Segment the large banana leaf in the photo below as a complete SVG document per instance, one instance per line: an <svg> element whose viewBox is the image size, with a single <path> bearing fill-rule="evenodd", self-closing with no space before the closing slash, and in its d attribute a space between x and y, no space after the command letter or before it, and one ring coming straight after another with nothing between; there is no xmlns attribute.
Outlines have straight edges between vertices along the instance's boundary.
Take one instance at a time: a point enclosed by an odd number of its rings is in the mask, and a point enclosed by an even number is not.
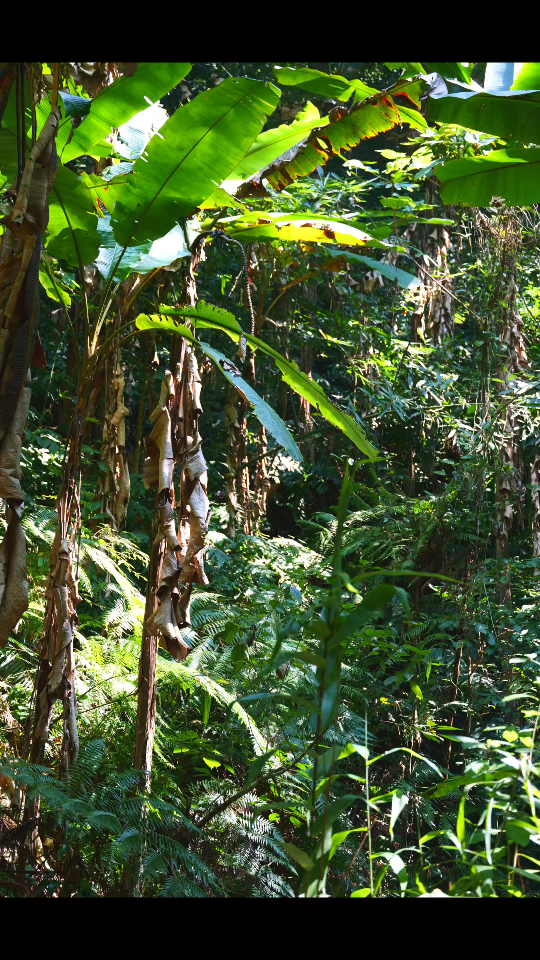
<svg viewBox="0 0 540 960"><path fill-rule="evenodd" d="M273 239L287 241L320 242L359 246L372 246L384 249L389 246L347 222L341 221L319 215L301 214L286 214L282 213L254 211L244 215L226 218L220 221L220 227L230 235L243 241L266 240Z"/></svg>
<svg viewBox="0 0 540 960"><path fill-rule="evenodd" d="M305 67L297 68L288 67L284 68L275 67L277 81L282 85L299 87L317 95L330 98L344 102L350 99L354 93L359 100L370 97L379 92L376 88L370 87L358 80L348 79L339 75L330 75L318 70Z"/></svg>
<svg viewBox="0 0 540 960"><path fill-rule="evenodd" d="M359 262L367 265L370 269L375 270L392 281L397 281L398 285L404 289L413 289L420 286L421 282L418 278L408 272L384 262L347 251L339 255L351 263Z"/></svg>
<svg viewBox="0 0 540 960"><path fill-rule="evenodd" d="M144 109L147 103L146 98L154 102L166 94L184 78L191 68L191 63L141 63L132 77L121 76L92 100L90 113L75 130L72 140L64 147L61 157L63 164L83 154L94 155L96 145L111 133L112 128L118 128Z"/></svg>
<svg viewBox="0 0 540 960"><path fill-rule="evenodd" d="M60 164L57 170L53 188L49 196L49 222L44 241L49 253L57 259L64 259L72 267L93 262L99 254L99 240L97 230L98 219L92 210L92 201L89 191L75 173Z"/></svg>
<svg viewBox="0 0 540 960"><path fill-rule="evenodd" d="M460 125L470 129L495 135L506 141L519 141L527 143L538 143L540 139L540 91L524 92L517 90L501 90L498 94L465 92L440 98L429 98L427 112L428 120Z"/></svg>
<svg viewBox="0 0 540 960"><path fill-rule="evenodd" d="M248 382L243 379L239 371L230 362L227 357L203 341L197 341L198 345L214 362L224 376L247 402L253 406L255 415L259 421L274 438L280 446L284 448L295 461L301 462L303 458L296 443L285 424L273 408L262 399Z"/></svg>
<svg viewBox="0 0 540 960"><path fill-rule="evenodd" d="M160 312L168 316L152 316L140 315L135 322L139 329L159 329L184 335L171 315L183 317L192 322L195 327L208 327L225 333L238 343L243 336L249 344L272 358L281 372L283 380L296 392L303 397L329 422L340 429L369 459L376 459L377 451L367 439L363 430L351 417L340 410L329 401L321 387L300 370L296 363L287 360L260 339L242 331L235 317L226 311L200 301L196 307L173 308L160 305Z"/></svg>
<svg viewBox="0 0 540 960"><path fill-rule="evenodd" d="M278 101L279 93L272 85L244 78L230 78L213 89L202 93L174 113L161 129L161 133L151 140L145 156L138 160L124 192L116 205L113 226L117 242L123 246L157 239L167 233L179 221L184 219L226 179L245 155Z"/></svg>
<svg viewBox="0 0 540 960"><path fill-rule="evenodd" d="M513 149L493 151L485 156L449 161L436 167L434 172L441 182L441 196L444 204L454 204L461 203L466 205L487 206L494 196L502 197L511 205L520 206L540 202L540 148L522 149Z"/></svg>
<svg viewBox="0 0 540 960"><path fill-rule="evenodd" d="M119 260L122 250L116 242L110 222L110 215L106 214L98 223L98 233L100 240L99 255L95 263L96 268L106 280L110 279L114 270L116 280L123 280L131 273L148 273L160 267L168 266L180 258L189 256L190 252L185 239L182 227L177 225L166 235L155 241L128 248L125 252L116 270L114 269Z"/></svg>
<svg viewBox="0 0 540 960"><path fill-rule="evenodd" d="M300 145L294 157L271 165L261 172L261 179L265 177L274 189L281 190L299 177L306 176L319 166L323 166L333 154L341 157L341 151L348 151L363 140L373 137L404 122L423 130L427 127L423 115L411 108L419 104L419 97L425 85L423 80L411 82L400 82L388 91L381 92L378 98L356 103L348 110L344 107L336 107L332 114L332 119L326 126L315 128L304 143ZM403 108L395 103L396 96L404 100Z"/></svg>
<svg viewBox="0 0 540 960"><path fill-rule="evenodd" d="M283 124L276 128L264 131L255 140L245 156L228 177L228 181L244 181L274 161L284 153L305 138L313 128L324 126L330 118L321 118L319 111L312 103L308 102L306 106L291 124Z"/></svg>

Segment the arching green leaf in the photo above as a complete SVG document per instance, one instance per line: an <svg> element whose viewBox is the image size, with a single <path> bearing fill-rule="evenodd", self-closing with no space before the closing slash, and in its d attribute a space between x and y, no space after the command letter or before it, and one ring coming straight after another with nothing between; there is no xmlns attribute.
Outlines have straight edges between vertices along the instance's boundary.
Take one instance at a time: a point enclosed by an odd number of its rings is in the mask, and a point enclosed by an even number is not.
<svg viewBox="0 0 540 960"><path fill-rule="evenodd" d="M296 392L302 396L329 422L340 429L369 459L374 459L378 456L375 447L368 441L362 428L347 414L335 407L327 398L322 388L299 369L296 363L287 360L267 344L248 333L243 333L234 316L226 311L200 301L196 307L172 308L160 306L162 313L185 317L199 327L207 327L220 330L228 335L237 343L242 335L249 344L272 358L281 372L283 380ZM160 329L170 331L189 338L193 335L186 328L176 324L172 316L139 315L135 325L140 329Z"/></svg>
<svg viewBox="0 0 540 960"><path fill-rule="evenodd" d="M461 125L470 129L496 135L504 140L516 140L528 143L538 142L540 125L540 92L524 93L509 90L496 96L487 93L459 94L429 100L427 110L428 120Z"/></svg>
<svg viewBox="0 0 540 960"><path fill-rule="evenodd" d="M444 203L448 204L461 203L467 205L488 206L493 196L502 197L510 204L516 206L533 204L540 202L540 148L495 150L485 156L445 162L434 169L441 183L441 195Z"/></svg>
<svg viewBox="0 0 540 960"><path fill-rule="evenodd" d="M124 192L116 205L113 226L117 242L123 246L157 239L166 233L179 221L186 218L198 204L212 194L246 154L269 114L275 109L279 94L271 85L243 78L230 78L213 89L200 94L193 100L177 110L150 142L145 155L138 160Z"/></svg>
<svg viewBox="0 0 540 960"><path fill-rule="evenodd" d="M254 412L260 422L274 438L289 454L296 462L301 462L303 458L295 441L283 421L272 407L263 400L252 387L241 376L239 371L235 371L234 366L227 357L204 342L199 341L198 346L212 359L225 377L254 408Z"/></svg>
<svg viewBox="0 0 540 960"><path fill-rule="evenodd" d="M380 92L375 88L370 87L358 80L349 80L339 75L331 75L315 69L304 67L297 68L289 67L284 68L275 67L277 82L284 86L297 86L312 93L344 102L350 99L353 94L358 93L362 94L363 98L371 96Z"/></svg>
<svg viewBox="0 0 540 960"><path fill-rule="evenodd" d="M63 259L73 267L79 264L77 249L83 264L92 263L98 255L99 243L97 228L98 220L92 209L92 203L89 192L74 172L59 164L53 188L49 196L49 222L45 237L45 244L50 254L58 259Z"/></svg>
<svg viewBox="0 0 540 960"><path fill-rule="evenodd" d="M93 155L96 145L111 133L111 129L119 127L145 108L148 99L155 102L167 93L183 79L191 68L191 63L156 63L140 63L133 77L121 76L92 100L90 113L77 128L70 143L64 147L61 157L63 164L83 154Z"/></svg>

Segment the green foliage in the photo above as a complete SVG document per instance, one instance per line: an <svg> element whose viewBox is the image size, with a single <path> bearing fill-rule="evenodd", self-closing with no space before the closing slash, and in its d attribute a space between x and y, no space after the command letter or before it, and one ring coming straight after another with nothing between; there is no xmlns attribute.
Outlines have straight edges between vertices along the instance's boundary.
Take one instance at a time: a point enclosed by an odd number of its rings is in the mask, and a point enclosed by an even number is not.
<svg viewBox="0 0 540 960"><path fill-rule="evenodd" d="M258 81L231 78L204 95L196 98L175 113L163 126L159 136L151 140L144 157L138 160L116 205L112 222L117 242L122 245L138 244L161 237L178 221L187 218L196 206L212 194L217 184L228 177L246 153L263 126L267 115L276 107L279 91Z"/></svg>
<svg viewBox="0 0 540 960"><path fill-rule="evenodd" d="M134 165L124 159L98 172L88 156L59 171L40 276L43 290L39 328L48 366L33 371L32 404L22 454L31 605L0 655L0 888L6 897L64 896L205 897L538 897L538 811L538 480L540 278L534 137L520 141L536 85L536 65L482 64L285 64L276 71L283 92L274 117L273 64L195 64L182 86L164 97L187 65L148 65L88 101L70 79L70 102L64 89L59 146L74 149L104 110L95 156L108 156L116 147L102 138L145 108L140 96L161 97L170 116ZM156 737L150 790L133 767L140 646L155 497L134 471L126 533L110 530L99 490L105 390L96 373L102 344L122 325L116 358L125 375L126 455L150 432L163 369L175 361L177 335L199 345L203 372L201 429L212 511L205 560L210 585L193 589L187 660L178 664L161 648L157 656ZM91 319L101 317L88 377L99 393L95 416L85 423L80 494L82 525L76 544L80 596L75 650L80 753L69 777L60 780L61 704L55 704L44 767L27 764L56 503L78 383L73 344L85 342L83 283ZM225 388L217 368L247 401L243 453L252 493L260 489L261 422L270 434L265 460L266 517L238 509L236 538L227 537ZM330 99L360 104L344 119L359 124L382 85L392 90L394 120L379 111L370 128L389 127L343 154L303 151L301 142L340 133ZM447 109L473 116L483 102L489 125L437 118L436 126L416 128L401 130L403 90L423 92L411 77L436 72L468 97L428 98L428 119ZM305 176L234 202L228 192L292 148ZM184 269L193 241L205 233L207 242L196 271L198 306L184 307ZM33 861L20 800L41 796L41 851ZM219 332L255 353L255 384L219 348ZM0 136L0 169L17 174L11 97ZM251 336L243 251L220 239L220 231L244 242L256 333ZM438 336L436 307L442 305L453 320ZM504 550L500 531L505 509L514 518ZM365 456L351 477L350 440ZM51 108L46 97L37 109L39 129ZM200 136L187 162L186 137ZM358 253L366 245L380 250L375 259Z"/></svg>
<svg viewBox="0 0 540 960"><path fill-rule="evenodd" d="M107 156L108 152L103 142L110 134L113 127L118 128L142 110L148 102L156 102L183 79L191 68L191 63L140 63L132 77L122 76L106 87L92 100L89 114L77 128L72 138L61 153L61 160L65 164L84 154Z"/></svg>

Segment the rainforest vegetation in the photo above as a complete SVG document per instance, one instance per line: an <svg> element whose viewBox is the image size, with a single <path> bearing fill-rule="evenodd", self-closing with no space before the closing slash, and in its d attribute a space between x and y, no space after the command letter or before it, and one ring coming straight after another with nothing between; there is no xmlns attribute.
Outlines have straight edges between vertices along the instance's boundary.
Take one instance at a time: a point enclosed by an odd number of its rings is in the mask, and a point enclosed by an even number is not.
<svg viewBox="0 0 540 960"><path fill-rule="evenodd" d="M3 898L96 897L294 898L537 897L540 875L540 791L538 723L540 708L540 63L40 63L4 62L0 64L0 892Z"/></svg>

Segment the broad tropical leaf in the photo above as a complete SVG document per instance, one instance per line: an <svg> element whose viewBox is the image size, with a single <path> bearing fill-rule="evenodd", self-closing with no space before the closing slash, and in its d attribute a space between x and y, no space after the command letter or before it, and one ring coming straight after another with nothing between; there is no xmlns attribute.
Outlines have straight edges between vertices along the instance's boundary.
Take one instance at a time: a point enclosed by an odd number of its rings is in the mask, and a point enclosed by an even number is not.
<svg viewBox="0 0 540 960"><path fill-rule="evenodd" d="M198 345L214 362L225 377L246 400L253 406L255 415L261 423L274 438L289 454L294 460L301 462L303 458L296 443L285 424L273 408L262 399L253 388L241 376L240 372L235 369L226 356L202 341L198 341Z"/></svg>
<svg viewBox="0 0 540 960"><path fill-rule="evenodd" d="M351 417L340 410L329 401L321 387L300 370L296 363L287 360L267 344L248 333L243 332L234 316L228 312L200 301L196 307L173 308L160 305L160 311L169 316L141 315L136 319L136 326L140 329L159 329L186 335L187 328L180 328L170 315L181 316L193 322L196 327L207 327L223 331L237 343L242 335L249 344L272 358L281 372L283 380L296 392L308 400L318 413L344 433L369 459L377 458L377 451L367 439L363 430Z"/></svg>
<svg viewBox="0 0 540 960"><path fill-rule="evenodd" d="M245 156L228 177L228 181L243 181L260 171L308 136L312 129L323 126L328 123L329 117L321 118L319 111L312 103L308 102L306 106L290 124L283 124L278 127L262 132L255 140Z"/></svg>
<svg viewBox="0 0 540 960"><path fill-rule="evenodd" d="M145 109L147 96L153 103L166 94L184 78L191 68L191 63L156 63L141 63L132 77L121 76L92 100L89 114L76 129L72 139L62 151L61 157L63 164L83 154L93 154L98 143L110 134L113 127L117 128Z"/></svg>
<svg viewBox="0 0 540 960"><path fill-rule="evenodd" d="M404 289L413 289L420 286L421 282L418 278L408 272L384 262L368 257L356 254L348 251L342 253L343 258L352 263L359 262L364 264L391 280L396 282Z"/></svg>
<svg viewBox="0 0 540 960"><path fill-rule="evenodd" d="M284 68L275 67L277 82L284 86L297 86L317 95L341 101L348 101L354 93L358 99L364 99L378 93L378 89L370 87L358 80L349 80L339 75L330 75L318 70L305 67L297 68L288 67Z"/></svg>
<svg viewBox="0 0 540 960"><path fill-rule="evenodd" d="M110 221L110 215L106 214L98 223L98 232L100 240L99 254L95 264L101 275L106 279L110 279L113 270L116 280L123 280L131 273L146 274L159 267L168 266L180 258L189 256L190 252L181 226L177 225L166 235L153 242L149 242L133 247L128 247L122 255L122 248L116 243Z"/></svg>
<svg viewBox="0 0 540 960"><path fill-rule="evenodd" d="M320 242L359 246L373 246L384 249L388 246L348 222L341 221L319 215L271 213L254 211L247 214L220 220L220 228L224 229L228 234L244 241L273 239L287 241Z"/></svg>
<svg viewBox="0 0 540 960"><path fill-rule="evenodd" d="M98 220L92 209L92 203L89 191L75 174L66 167L59 165L57 171L53 188L49 197L49 222L44 241L49 253L58 259L63 259L72 266L79 266L79 255L82 264L88 264L94 261L98 255L99 243L97 228Z"/></svg>
<svg viewBox="0 0 540 960"><path fill-rule="evenodd" d="M446 162L435 168L435 173L441 182L441 196L445 204L461 203L467 205L488 206L493 196L502 197L511 205L520 206L540 202L540 148L522 149L495 150L484 156Z"/></svg>
<svg viewBox="0 0 540 960"><path fill-rule="evenodd" d="M162 128L160 134L151 140L145 156L138 160L124 192L116 205L113 226L117 242L123 246L157 239L167 233L179 221L184 219L226 179L246 154L269 114L274 110L280 93L271 85L243 78L230 78L213 89L200 94L193 100L175 112Z"/></svg>
<svg viewBox="0 0 540 960"><path fill-rule="evenodd" d="M275 190L281 190L299 177L308 175L319 165L324 165L332 155L341 156L341 151L351 149L361 141L377 135L405 122L425 130L425 121L419 112L406 105L407 98L413 106L419 105L419 96L425 85L422 80L410 83L401 81L388 91L381 92L367 100L355 103L348 111L345 107L335 107L329 116L331 121L324 127L315 128L305 142L299 145L297 152L292 159L273 164L261 172L261 179L265 177ZM402 120L394 97L406 98Z"/></svg>
<svg viewBox="0 0 540 960"><path fill-rule="evenodd" d="M524 93L518 90L505 90L498 94L466 92L439 98L429 98L427 112L428 120L461 125L470 129L496 135L504 140L516 140L528 143L537 143L540 139L540 91Z"/></svg>

